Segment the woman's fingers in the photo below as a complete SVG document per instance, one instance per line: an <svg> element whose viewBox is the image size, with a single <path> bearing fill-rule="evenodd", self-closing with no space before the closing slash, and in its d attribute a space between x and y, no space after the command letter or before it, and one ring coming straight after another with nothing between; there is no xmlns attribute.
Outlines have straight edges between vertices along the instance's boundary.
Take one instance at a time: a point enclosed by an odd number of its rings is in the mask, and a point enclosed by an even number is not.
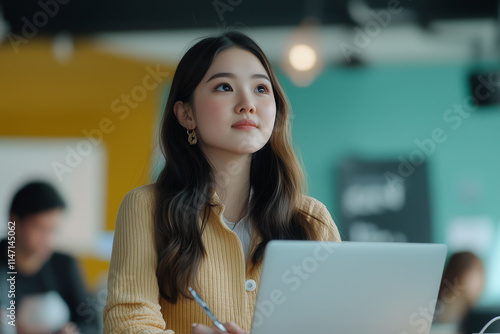
<svg viewBox="0 0 500 334"><path fill-rule="evenodd" d="M201 324L193 324L192 333L193 334L216 334L223 333L217 330L217 329L205 326Z"/></svg>
<svg viewBox="0 0 500 334"><path fill-rule="evenodd" d="M221 332L221 331L214 327L208 327L201 324L193 324L192 334L219 334L224 332ZM228 333L235 334L249 334L249 332L242 329L237 325L233 322L228 322L223 324L226 329Z"/></svg>
<svg viewBox="0 0 500 334"><path fill-rule="evenodd" d="M242 329L235 323L231 321L223 324L226 329L229 333L238 334L249 334L249 332Z"/></svg>

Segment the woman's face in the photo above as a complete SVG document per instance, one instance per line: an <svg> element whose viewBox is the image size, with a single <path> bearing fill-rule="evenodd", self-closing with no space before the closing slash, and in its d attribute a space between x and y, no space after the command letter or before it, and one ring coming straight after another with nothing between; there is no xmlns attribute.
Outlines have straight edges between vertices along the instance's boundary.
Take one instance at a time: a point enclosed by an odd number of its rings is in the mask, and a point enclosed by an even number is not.
<svg viewBox="0 0 500 334"><path fill-rule="evenodd" d="M199 144L201 149L209 156L213 154L228 153L244 154L253 153L262 148L270 138L274 125L276 113L276 104L270 79L258 58L248 51L240 48L232 47L221 52L217 55L207 72L195 90L192 109Z"/></svg>

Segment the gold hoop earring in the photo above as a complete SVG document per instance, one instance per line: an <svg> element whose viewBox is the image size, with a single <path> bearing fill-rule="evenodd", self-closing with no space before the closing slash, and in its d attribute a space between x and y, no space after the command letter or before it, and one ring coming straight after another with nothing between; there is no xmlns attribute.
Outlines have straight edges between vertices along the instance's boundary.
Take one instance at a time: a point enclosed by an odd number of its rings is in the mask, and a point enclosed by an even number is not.
<svg viewBox="0 0 500 334"><path fill-rule="evenodd" d="M188 143L191 145L193 145L197 143L197 138L196 133L194 129L187 129L188 139Z"/></svg>

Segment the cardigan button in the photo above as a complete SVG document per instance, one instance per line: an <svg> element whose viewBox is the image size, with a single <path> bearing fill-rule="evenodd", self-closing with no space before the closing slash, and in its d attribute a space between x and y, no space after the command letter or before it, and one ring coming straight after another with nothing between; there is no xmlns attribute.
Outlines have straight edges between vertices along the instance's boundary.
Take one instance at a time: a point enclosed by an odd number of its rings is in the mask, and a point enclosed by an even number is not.
<svg viewBox="0 0 500 334"><path fill-rule="evenodd" d="M245 282L245 287L247 291L251 291L250 292L255 290L257 285L255 281L252 279L250 279Z"/></svg>

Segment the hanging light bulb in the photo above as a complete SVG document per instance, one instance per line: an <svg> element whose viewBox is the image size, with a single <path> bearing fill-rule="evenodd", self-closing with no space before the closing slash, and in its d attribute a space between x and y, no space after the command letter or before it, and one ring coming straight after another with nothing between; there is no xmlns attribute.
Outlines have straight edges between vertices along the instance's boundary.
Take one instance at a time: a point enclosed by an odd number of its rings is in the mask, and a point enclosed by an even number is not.
<svg viewBox="0 0 500 334"><path fill-rule="evenodd" d="M284 70L293 82L299 86L306 86L313 82L322 69L322 61L319 50L319 24L312 18L306 18L297 29L291 37L285 50L282 65Z"/></svg>
<svg viewBox="0 0 500 334"><path fill-rule="evenodd" d="M304 44L296 44L290 49L289 54L289 59L291 66L295 69L299 71L307 71L312 69L315 65L317 61L317 54L315 50L311 46Z"/></svg>

